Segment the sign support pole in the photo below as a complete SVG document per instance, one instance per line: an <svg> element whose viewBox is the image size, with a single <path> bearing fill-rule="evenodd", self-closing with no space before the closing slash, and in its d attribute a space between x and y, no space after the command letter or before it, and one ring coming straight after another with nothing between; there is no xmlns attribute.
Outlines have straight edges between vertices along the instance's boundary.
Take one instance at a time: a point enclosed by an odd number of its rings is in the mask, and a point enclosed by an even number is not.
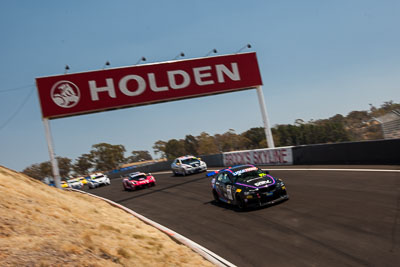
<svg viewBox="0 0 400 267"><path fill-rule="evenodd" d="M61 189L61 182L59 170L57 162L55 156L50 128L49 124L49 120L47 118L43 118L43 123L45 128L46 138L50 159L54 181L56 187Z"/></svg>
<svg viewBox="0 0 400 267"><path fill-rule="evenodd" d="M257 86L256 88L262 116L264 127L265 134L267 139L267 143L269 148L275 148L274 142L272 137L272 133L270 128L269 123L266 107L263 94L262 87L263 86Z"/></svg>

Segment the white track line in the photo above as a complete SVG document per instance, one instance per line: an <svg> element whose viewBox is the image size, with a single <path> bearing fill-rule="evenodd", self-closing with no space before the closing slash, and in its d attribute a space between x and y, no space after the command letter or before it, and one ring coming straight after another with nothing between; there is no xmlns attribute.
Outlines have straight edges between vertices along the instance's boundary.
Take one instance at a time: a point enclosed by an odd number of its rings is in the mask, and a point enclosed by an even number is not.
<svg viewBox="0 0 400 267"><path fill-rule="evenodd" d="M294 169L267 169L265 170L282 171L337 171L356 172L400 172L400 170L396 170L380 169L326 169L312 168L308 168L298 169L300 168Z"/></svg>
<svg viewBox="0 0 400 267"><path fill-rule="evenodd" d="M356 172L400 172L400 170L380 169L339 169L319 168L289 168L281 169L265 168L266 167L262 168L265 170L272 171L337 171ZM172 172L170 171L165 171L161 172L155 172L152 174L172 174ZM218 169L208 169L208 172L220 170Z"/></svg>

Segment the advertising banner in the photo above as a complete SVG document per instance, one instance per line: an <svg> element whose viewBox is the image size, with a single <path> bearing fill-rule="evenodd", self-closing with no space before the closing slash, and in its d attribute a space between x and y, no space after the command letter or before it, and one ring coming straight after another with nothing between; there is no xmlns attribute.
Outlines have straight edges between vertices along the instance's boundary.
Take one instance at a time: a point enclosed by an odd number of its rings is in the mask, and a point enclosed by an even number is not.
<svg viewBox="0 0 400 267"><path fill-rule="evenodd" d="M50 119L128 107L169 101L254 88L263 85L255 52L247 53L183 60L182 60L102 70L37 78L36 81L42 113L42 117Z"/></svg>
<svg viewBox="0 0 400 267"><path fill-rule="evenodd" d="M239 151L229 152L223 153L224 166L232 166L242 164L265 165L293 165L293 160L292 147L282 147L280 148L266 149L262 149Z"/></svg>

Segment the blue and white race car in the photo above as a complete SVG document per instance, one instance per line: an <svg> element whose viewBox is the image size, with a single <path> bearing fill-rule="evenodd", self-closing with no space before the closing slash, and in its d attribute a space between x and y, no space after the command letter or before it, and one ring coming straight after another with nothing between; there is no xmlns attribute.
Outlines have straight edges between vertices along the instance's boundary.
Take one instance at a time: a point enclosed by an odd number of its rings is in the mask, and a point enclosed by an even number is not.
<svg viewBox="0 0 400 267"><path fill-rule="evenodd" d="M274 178L267 172L253 165L240 165L209 173L207 176L213 176L211 183L213 197L216 202L223 202L235 205L242 210L252 206L262 206L277 203L277 202L289 199L284 182L280 179Z"/></svg>
<svg viewBox="0 0 400 267"><path fill-rule="evenodd" d="M111 184L110 179L107 175L100 173L90 174L90 178L88 181L89 188L92 189L96 188L102 185L109 185Z"/></svg>

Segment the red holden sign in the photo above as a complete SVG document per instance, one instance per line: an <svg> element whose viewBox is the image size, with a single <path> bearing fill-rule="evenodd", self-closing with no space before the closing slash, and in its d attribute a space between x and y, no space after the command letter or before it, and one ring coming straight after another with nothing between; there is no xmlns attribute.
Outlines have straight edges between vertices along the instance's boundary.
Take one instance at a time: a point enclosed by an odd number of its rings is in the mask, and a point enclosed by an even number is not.
<svg viewBox="0 0 400 267"><path fill-rule="evenodd" d="M37 78L36 80L42 111L43 118L56 118L134 106L175 100L253 88L262 84L257 58L255 53L238 54L167 62L120 68Z"/></svg>

